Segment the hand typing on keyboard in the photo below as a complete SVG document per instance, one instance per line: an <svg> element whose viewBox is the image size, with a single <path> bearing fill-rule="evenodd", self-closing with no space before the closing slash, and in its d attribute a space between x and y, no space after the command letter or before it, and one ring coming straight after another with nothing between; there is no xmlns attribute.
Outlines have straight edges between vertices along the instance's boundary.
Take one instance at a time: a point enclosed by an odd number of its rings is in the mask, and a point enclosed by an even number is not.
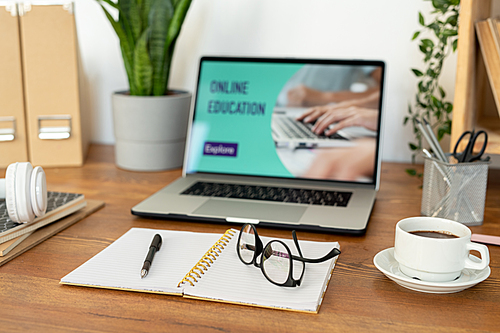
<svg viewBox="0 0 500 333"><path fill-rule="evenodd" d="M355 106L341 107L340 104L336 105L330 105L314 107L309 109L303 114L296 119L309 123L314 122L314 125L311 130L316 134L329 136L344 128L352 126L361 126L374 131L378 130L378 111L379 110ZM335 124L332 128L328 128L331 124Z"/></svg>

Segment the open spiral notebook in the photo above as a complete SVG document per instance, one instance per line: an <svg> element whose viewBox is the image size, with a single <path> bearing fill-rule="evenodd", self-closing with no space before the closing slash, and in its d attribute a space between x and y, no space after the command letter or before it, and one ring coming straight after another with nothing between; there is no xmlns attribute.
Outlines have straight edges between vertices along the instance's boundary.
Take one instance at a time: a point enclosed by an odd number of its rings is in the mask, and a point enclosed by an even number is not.
<svg viewBox="0 0 500 333"><path fill-rule="evenodd" d="M145 292L170 294L199 299L256 306L317 313L320 306L338 256L325 262L317 264L306 264L302 285L294 288L280 287L269 282L263 275L261 270L251 265L244 265L237 256L236 245L239 231L230 228L225 234L201 233L136 228L132 228L112 244L76 269L61 279L60 284ZM322 257L334 247L340 248L338 242L323 242L299 241L304 256L311 258ZM163 237L162 247L156 254L149 274L142 280L140 276L140 271L152 239L157 232ZM193 273L193 268L201 264L205 265L204 274ZM295 252L295 247L292 239L281 239ZM264 244L272 238L261 237Z"/></svg>

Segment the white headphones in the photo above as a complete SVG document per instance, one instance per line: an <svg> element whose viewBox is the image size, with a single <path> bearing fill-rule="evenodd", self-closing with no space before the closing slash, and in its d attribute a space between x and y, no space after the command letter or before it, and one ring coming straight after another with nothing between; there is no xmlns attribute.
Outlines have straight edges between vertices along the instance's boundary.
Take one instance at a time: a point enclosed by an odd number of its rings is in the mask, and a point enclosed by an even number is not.
<svg viewBox="0 0 500 333"><path fill-rule="evenodd" d="M9 217L15 222L23 223L33 221L35 216L40 217L45 214L47 207L47 192L45 172L40 166L33 168L29 162L17 162L9 165L6 171L6 179L0 179L0 198L5 198Z"/></svg>

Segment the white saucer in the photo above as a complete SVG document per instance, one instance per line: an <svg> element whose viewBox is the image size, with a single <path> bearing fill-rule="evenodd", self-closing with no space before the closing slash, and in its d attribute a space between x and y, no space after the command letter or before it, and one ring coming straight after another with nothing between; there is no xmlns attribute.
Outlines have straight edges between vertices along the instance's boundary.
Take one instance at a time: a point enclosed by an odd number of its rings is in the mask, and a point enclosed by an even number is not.
<svg viewBox="0 0 500 333"><path fill-rule="evenodd" d="M389 248L378 253L373 260L375 265L383 274L403 287L420 292L433 293L451 293L458 292L471 287L485 280L491 273L490 266L482 270L463 269L459 278L453 281L445 282L430 282L413 279L400 272L399 268L399 264L394 257L394 248ZM477 257L470 255L471 260L480 261Z"/></svg>

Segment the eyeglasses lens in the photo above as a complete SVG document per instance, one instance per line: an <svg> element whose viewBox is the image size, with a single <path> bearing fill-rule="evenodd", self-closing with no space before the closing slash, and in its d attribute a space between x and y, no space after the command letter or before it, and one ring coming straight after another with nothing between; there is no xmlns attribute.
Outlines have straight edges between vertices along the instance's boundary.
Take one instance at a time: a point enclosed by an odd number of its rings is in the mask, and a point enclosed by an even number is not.
<svg viewBox="0 0 500 333"><path fill-rule="evenodd" d="M262 265L264 273L266 274L268 278L278 284L284 284L287 280L289 275L290 263L290 255L288 251L283 244L273 241L266 245L262 257Z"/></svg>
<svg viewBox="0 0 500 333"><path fill-rule="evenodd" d="M251 263L254 257L255 251L255 247L256 239L255 235L254 230L249 224L241 231L241 235L238 246L239 251L241 260L247 264Z"/></svg>

